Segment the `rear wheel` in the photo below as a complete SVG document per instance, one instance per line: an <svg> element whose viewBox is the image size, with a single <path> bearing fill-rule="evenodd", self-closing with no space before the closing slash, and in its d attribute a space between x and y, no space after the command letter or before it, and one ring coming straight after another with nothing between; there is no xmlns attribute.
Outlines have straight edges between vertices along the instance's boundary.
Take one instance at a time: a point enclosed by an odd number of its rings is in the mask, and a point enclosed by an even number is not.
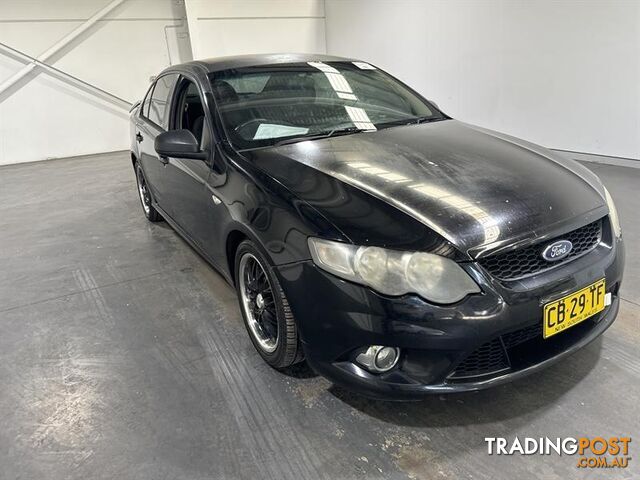
<svg viewBox="0 0 640 480"><path fill-rule="evenodd" d="M144 213L147 219L152 222L157 222L163 219L161 216L153 206L152 203L151 194L148 187L144 173L139 163L135 166L137 185L139 196Z"/></svg>
<svg viewBox="0 0 640 480"><path fill-rule="evenodd" d="M240 307L246 327L252 342L259 353L265 361L275 368L284 368L302 360L303 356L294 319L286 297L276 277L271 270L268 262L262 253L255 247L253 243L247 240L241 243L236 251L235 272L235 278Z"/></svg>

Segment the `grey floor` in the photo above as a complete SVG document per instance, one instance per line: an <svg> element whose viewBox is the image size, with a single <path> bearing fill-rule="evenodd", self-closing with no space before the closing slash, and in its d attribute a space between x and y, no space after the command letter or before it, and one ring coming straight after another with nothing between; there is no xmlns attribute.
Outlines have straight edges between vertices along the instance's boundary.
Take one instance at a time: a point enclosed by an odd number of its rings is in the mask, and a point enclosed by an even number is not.
<svg viewBox="0 0 640 480"><path fill-rule="evenodd" d="M592 164L618 202L629 252L620 317L605 335L558 366L516 383L481 393L433 397L419 403L403 404L369 401L332 387L303 366L286 375L268 368L254 351L242 325L233 290L165 224L150 225L141 214L126 153L0 167L0 479L164 479L255 478L296 479L388 478L515 479L628 478L639 474L637 445L632 445L633 460L627 472L579 471L572 457L488 457L483 437L633 435L639 433L640 363L638 344L640 328L640 169Z"/></svg>

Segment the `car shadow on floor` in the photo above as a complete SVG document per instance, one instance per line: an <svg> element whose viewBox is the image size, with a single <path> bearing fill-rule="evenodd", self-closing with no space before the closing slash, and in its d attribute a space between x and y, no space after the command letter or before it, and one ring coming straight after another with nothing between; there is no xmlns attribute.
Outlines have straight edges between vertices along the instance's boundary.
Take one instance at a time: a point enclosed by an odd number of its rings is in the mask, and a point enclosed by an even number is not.
<svg viewBox="0 0 640 480"><path fill-rule="evenodd" d="M553 406L566 394L583 380L594 368L598 362L602 345L602 336L588 346L562 362L530 376L508 384L476 392L426 396L423 400L412 402L398 402L370 399L333 385L329 388L329 392L340 401L361 412L384 422L401 426L418 427L445 427L502 422Z"/></svg>
<svg viewBox="0 0 640 480"><path fill-rule="evenodd" d="M310 367L306 361L301 362L293 365L284 369L279 370L279 372L287 376L298 379L307 379L316 378L320 376Z"/></svg>

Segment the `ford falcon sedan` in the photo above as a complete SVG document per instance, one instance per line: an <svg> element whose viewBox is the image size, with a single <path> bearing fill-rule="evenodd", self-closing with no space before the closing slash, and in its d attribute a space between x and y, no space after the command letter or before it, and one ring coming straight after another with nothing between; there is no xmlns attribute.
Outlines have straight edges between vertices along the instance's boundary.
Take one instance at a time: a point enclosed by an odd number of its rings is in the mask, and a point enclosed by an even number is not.
<svg viewBox="0 0 640 480"><path fill-rule="evenodd" d="M144 214L151 223L164 219L235 287L247 332L258 353L270 365L281 370L305 359L316 372L344 387L372 397L413 400L426 394L476 390L517 379L561 361L602 334L616 318L624 259L623 237L613 200L596 175L575 162L524 140L454 120L414 90L368 62L331 56L284 54L218 58L171 66L159 74L144 97L131 111L131 157Z"/></svg>

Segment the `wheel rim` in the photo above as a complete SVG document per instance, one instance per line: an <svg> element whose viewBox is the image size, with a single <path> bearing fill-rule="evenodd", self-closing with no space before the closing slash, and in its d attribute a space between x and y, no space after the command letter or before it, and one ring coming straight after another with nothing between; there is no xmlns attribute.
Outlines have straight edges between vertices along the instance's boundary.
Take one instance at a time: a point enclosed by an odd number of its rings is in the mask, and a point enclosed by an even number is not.
<svg viewBox="0 0 640 480"><path fill-rule="evenodd" d="M278 322L273 291L267 275L260 263L254 255L247 253L241 259L239 267L239 291L242 305L250 331L262 350L270 354L277 349L278 338Z"/></svg>
<svg viewBox="0 0 640 480"><path fill-rule="evenodd" d="M144 210L146 214L150 214L150 209L151 201L150 197L144 176L139 166L137 172L137 181L139 194L142 205Z"/></svg>

